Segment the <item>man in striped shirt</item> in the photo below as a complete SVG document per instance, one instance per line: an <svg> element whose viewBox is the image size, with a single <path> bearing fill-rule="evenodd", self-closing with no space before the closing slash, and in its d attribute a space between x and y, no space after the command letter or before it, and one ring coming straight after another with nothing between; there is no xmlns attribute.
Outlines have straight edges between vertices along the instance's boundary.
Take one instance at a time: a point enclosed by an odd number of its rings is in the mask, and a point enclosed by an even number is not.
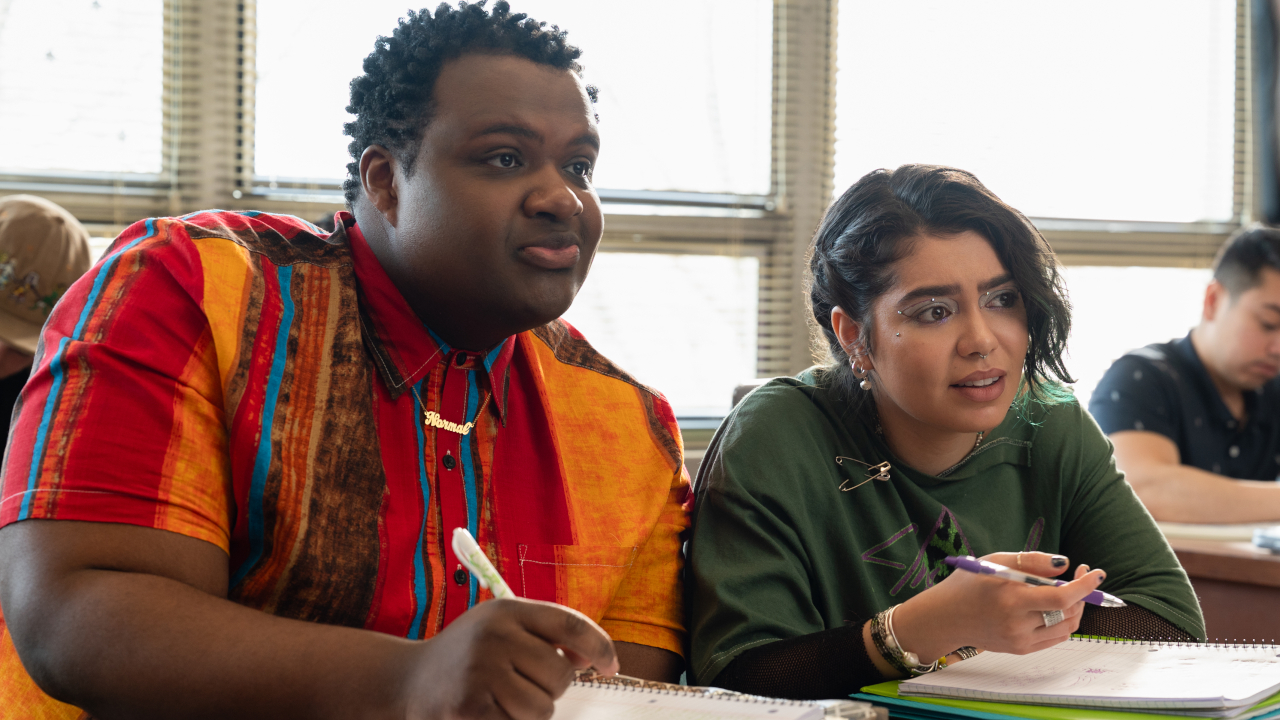
<svg viewBox="0 0 1280 720"><path fill-rule="evenodd" d="M688 485L678 430L668 403L598 354L561 316L584 280L603 228L591 176L599 146L590 90L578 79L577 49L499 3L487 14L480 5L411 14L365 63L367 74L353 82L348 205L331 236L293 217L213 211L140 222L124 232L96 267L70 289L45 326L35 372L22 397L0 485L0 704L8 717L546 717L577 666L671 680L679 673L683 640L678 534L687 526ZM494 600L463 567L447 541L456 527L466 527L522 600Z"/></svg>

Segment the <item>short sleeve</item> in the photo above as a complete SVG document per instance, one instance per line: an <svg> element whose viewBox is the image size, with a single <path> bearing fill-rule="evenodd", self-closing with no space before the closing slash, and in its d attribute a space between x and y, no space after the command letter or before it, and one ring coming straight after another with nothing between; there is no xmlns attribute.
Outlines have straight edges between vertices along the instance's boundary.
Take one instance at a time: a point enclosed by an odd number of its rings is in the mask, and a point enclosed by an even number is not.
<svg viewBox="0 0 1280 720"><path fill-rule="evenodd" d="M673 478L668 498L651 533L637 554L611 601L600 623L613 639L661 648L685 656L685 635L683 599L681 592L672 592L671 588L679 588L682 569L681 537L688 527L688 511L691 498L688 473L681 464Z"/></svg>
<svg viewBox="0 0 1280 720"><path fill-rule="evenodd" d="M1177 408L1176 398L1172 397L1167 376L1150 361L1136 355L1125 355L1114 362L1097 385L1090 399L1089 410L1104 433L1109 434L1120 431L1133 430L1159 433L1178 443L1178 427L1175 416Z"/></svg>
<svg viewBox="0 0 1280 720"><path fill-rule="evenodd" d="M180 221L153 219L130 226L94 267L68 290L45 324L33 373L18 402L0 483L0 525L37 518L121 523L173 531L229 549L231 482L217 353L202 305L204 275L199 252Z"/></svg>
<svg viewBox="0 0 1280 720"><path fill-rule="evenodd" d="M1108 573L1101 589L1150 611L1196 637L1205 638L1204 622L1190 582L1165 538L1114 462L1113 447L1093 420L1073 401L1056 405L1037 434L1034 464L1057 468L1069 494L1065 499L1061 550L1075 565L1085 563Z"/></svg>

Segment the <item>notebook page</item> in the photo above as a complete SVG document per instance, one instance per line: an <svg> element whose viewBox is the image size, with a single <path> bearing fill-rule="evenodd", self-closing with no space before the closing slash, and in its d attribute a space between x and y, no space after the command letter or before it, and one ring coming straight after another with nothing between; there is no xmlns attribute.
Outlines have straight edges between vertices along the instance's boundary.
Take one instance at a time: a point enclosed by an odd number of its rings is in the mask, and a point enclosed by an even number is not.
<svg viewBox="0 0 1280 720"><path fill-rule="evenodd" d="M1280 648L1273 646L1241 646L1144 643L1114 643L1072 639L1057 646L1025 656L988 652L935 673L901 683L902 695L926 695L1041 704L1087 705L1097 707L1158 709L1239 707L1259 701L1280 688Z"/></svg>
<svg viewBox="0 0 1280 720"><path fill-rule="evenodd" d="M637 690L633 688L587 684L574 682L555 704L554 720L752 720L763 718L778 720L819 720L824 714L823 708L814 704L779 701L744 700Z"/></svg>

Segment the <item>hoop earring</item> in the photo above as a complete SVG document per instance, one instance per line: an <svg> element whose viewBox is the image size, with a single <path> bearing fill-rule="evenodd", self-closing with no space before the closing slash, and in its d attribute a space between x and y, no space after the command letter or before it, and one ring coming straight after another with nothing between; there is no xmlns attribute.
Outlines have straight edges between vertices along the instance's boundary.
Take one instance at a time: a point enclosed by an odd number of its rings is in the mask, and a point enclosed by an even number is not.
<svg viewBox="0 0 1280 720"><path fill-rule="evenodd" d="M858 387L865 389L869 389L872 388L872 381L868 376L867 370L865 370L855 361L850 358L849 363L850 368L854 371L854 377L863 379L863 382L858 383Z"/></svg>
<svg viewBox="0 0 1280 720"><path fill-rule="evenodd" d="M854 366L854 377L863 379L863 382L858 383L858 387L865 389L869 389L872 388L872 380L870 380L869 373L860 366L850 362L850 365Z"/></svg>

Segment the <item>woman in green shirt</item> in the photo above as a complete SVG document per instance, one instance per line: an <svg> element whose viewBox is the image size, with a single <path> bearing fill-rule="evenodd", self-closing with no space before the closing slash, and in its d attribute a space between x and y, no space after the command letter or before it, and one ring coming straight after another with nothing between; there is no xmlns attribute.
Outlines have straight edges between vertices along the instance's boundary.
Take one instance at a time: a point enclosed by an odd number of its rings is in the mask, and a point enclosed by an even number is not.
<svg viewBox="0 0 1280 720"><path fill-rule="evenodd" d="M692 682L784 697L836 697L866 685L926 669L940 655L954 662L979 649L1023 654L1057 644L1074 632L1119 637L1204 639L1203 619L1186 576L1163 537L1115 466L1109 441L1071 395L1049 377L1070 383L1062 358L1071 321L1052 250L1031 223L963 170L911 165L864 176L829 209L812 243L809 279L812 308L833 359L796 377L770 381L746 397L719 429L699 472L688 566ZM943 561L949 555L976 555L1038 575L1074 579L1062 587L1036 587L949 569ZM1125 599L1127 608L1085 606L1081 598L1098 588Z"/></svg>

